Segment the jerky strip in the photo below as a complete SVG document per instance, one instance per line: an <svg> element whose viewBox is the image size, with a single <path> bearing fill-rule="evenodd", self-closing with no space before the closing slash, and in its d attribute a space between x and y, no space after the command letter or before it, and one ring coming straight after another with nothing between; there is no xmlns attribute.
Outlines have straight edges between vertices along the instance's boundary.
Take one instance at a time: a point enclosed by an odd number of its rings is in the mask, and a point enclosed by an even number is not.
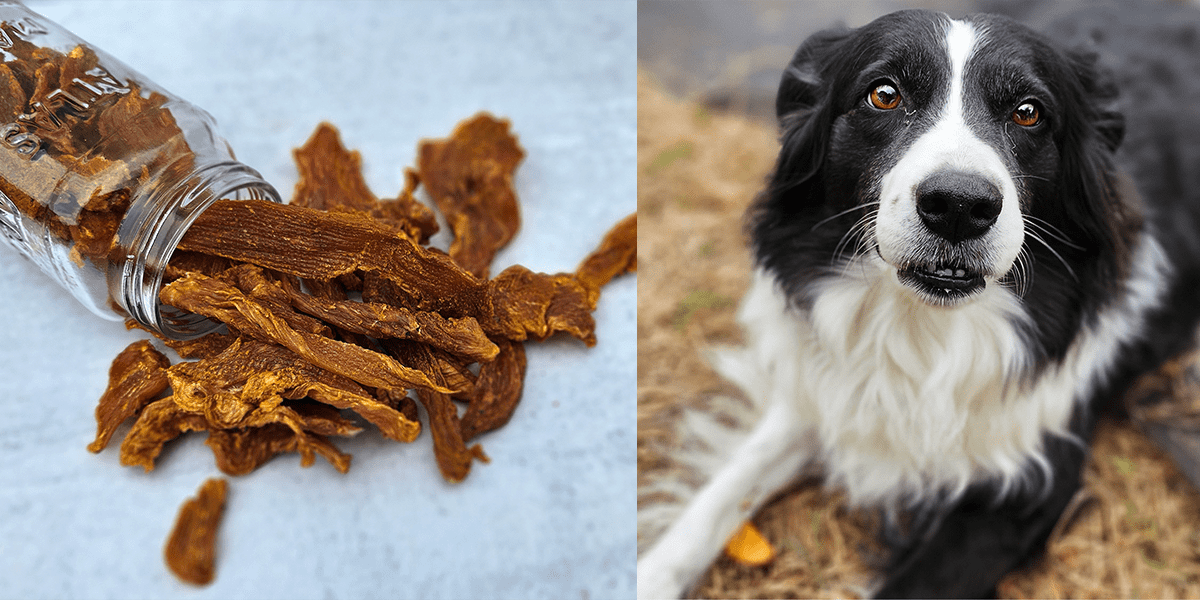
<svg viewBox="0 0 1200 600"><path fill-rule="evenodd" d="M168 372L175 394L175 403L185 411L204 414L212 426L218 428L248 427L274 422L286 423L300 436L305 430L330 435L354 435L358 430L339 418L334 429L321 429L309 419L280 404L283 399L293 400L307 397L334 408L352 410L379 428L386 437L406 443L415 440L420 430L419 422L377 400L355 382L307 362L288 349L258 341L240 339L219 356L197 362L175 365ZM333 417L317 414L327 423L334 423Z"/></svg>
<svg viewBox="0 0 1200 600"><path fill-rule="evenodd" d="M304 146L294 150L293 155L300 175L291 204L327 211L347 211L365 213L418 241L424 241L439 229L433 211L415 200L413 193L419 181L415 173L406 173L406 186L397 199L382 202L371 192L362 175L360 152L347 150L341 142L338 130L330 123L320 123Z"/></svg>
<svg viewBox="0 0 1200 600"><path fill-rule="evenodd" d="M234 287L217 280L193 273L164 287L159 295L166 304L219 320L260 339L279 343L315 365L358 382L369 387L400 388L422 387L445 393L458 391L436 385L423 373L406 367L389 357L367 349L306 332L294 330L260 304L250 299Z"/></svg>
<svg viewBox="0 0 1200 600"><path fill-rule="evenodd" d="M289 295L292 306L329 324L347 331L379 338L395 338L412 340L447 350L472 361L489 361L495 357L499 349L485 334L473 317L447 319L436 313L417 311L370 302L340 301L324 301L309 295L296 292Z"/></svg>
<svg viewBox="0 0 1200 600"><path fill-rule="evenodd" d="M450 256L467 270L478 277L485 278L495 253L512 239L520 225L519 209L512 181L513 173L525 154L509 130L510 122L482 113L456 126L449 139L422 142L418 149L418 167L421 179L437 207L446 218L455 237L449 250Z"/></svg>
<svg viewBox="0 0 1200 600"><path fill-rule="evenodd" d="M595 344L595 322L592 316L588 292L574 276L569 274L550 275L535 273L520 265L512 265L488 283L489 292L496 306L503 307L498 316L500 323L499 329L506 332L509 339L519 342L528 339L543 340L557 332L564 332L583 341L590 346Z"/></svg>
<svg viewBox="0 0 1200 600"><path fill-rule="evenodd" d="M95 410L97 425L96 439L86 447L93 453L98 453L107 446L116 428L127 419L133 416L169 386L166 371L170 364L169 359L154 348L148 340L141 340L131 344L115 358L110 368L108 385Z"/></svg>
<svg viewBox="0 0 1200 600"><path fill-rule="evenodd" d="M223 514L227 491L227 483L225 479L211 478L204 482L196 496L185 501L180 510L164 550L165 563L180 580L195 585L207 585L213 580L215 572L215 546L217 529Z"/></svg>
<svg viewBox="0 0 1200 600"><path fill-rule="evenodd" d="M428 414L434 446L435 459L444 478L449 482L456 483L465 478L470 471L472 460L489 462L480 445L476 444L468 448L464 442L460 429L456 406L448 395L426 390L417 390L418 398L425 407Z"/></svg>
<svg viewBox="0 0 1200 600"><path fill-rule="evenodd" d="M170 396L153 402L145 407L122 442L120 453L120 464L127 466L142 466L147 473L154 469L155 461L165 444L187 431L201 431L207 428L208 423L203 415L188 413L179 408Z"/></svg>
<svg viewBox="0 0 1200 600"><path fill-rule="evenodd" d="M314 452L321 455L342 474L348 472L352 456L342 452L326 437L320 434L306 432L299 434L284 424L269 424L262 427L211 431L205 443L212 449L217 467L225 474L235 476L248 474L278 454L289 452L301 453L301 466L308 467L314 463Z"/></svg>
<svg viewBox="0 0 1200 600"><path fill-rule="evenodd" d="M457 265L446 255L421 247L408 237L396 234L369 217L353 213L326 213L307 208L261 201L218 201L204 211L188 231L179 248L221 256L309 279L331 280L358 271L380 273L413 301L409 308L434 311L450 317L474 316L487 331L493 310L483 283Z"/></svg>
<svg viewBox="0 0 1200 600"><path fill-rule="evenodd" d="M616 276L637 270L637 214L633 213L620 221L607 232L599 247L585 258L576 271L576 277L588 292L589 305L594 309L598 300L600 288Z"/></svg>
<svg viewBox="0 0 1200 600"><path fill-rule="evenodd" d="M469 403L460 423L463 441L468 441L480 434L497 429L509 421L521 397L526 367L526 356L524 343L501 340L501 352L494 361L482 365L474 390L465 396Z"/></svg>
<svg viewBox="0 0 1200 600"><path fill-rule="evenodd" d="M487 334L515 340L544 339L560 330L594 345L594 322L591 318L587 291L573 276L537 274L521 267L511 267L495 279L485 283L463 270L445 255L419 246L406 237L395 235L367 217L346 213L323 213L309 209L260 201L218 201L205 211L191 227L179 246L184 249L218 255L305 278L329 280L359 270L383 276L394 290L393 296L407 299L408 308L436 312L448 317L473 316ZM198 311L163 300L186 310ZM234 321L225 321L242 330Z"/></svg>
<svg viewBox="0 0 1200 600"><path fill-rule="evenodd" d="M446 388L462 390L468 390L473 387L476 378L467 367L465 363L445 351L412 341L391 339L380 342L389 354L401 362L428 374L434 382Z"/></svg>

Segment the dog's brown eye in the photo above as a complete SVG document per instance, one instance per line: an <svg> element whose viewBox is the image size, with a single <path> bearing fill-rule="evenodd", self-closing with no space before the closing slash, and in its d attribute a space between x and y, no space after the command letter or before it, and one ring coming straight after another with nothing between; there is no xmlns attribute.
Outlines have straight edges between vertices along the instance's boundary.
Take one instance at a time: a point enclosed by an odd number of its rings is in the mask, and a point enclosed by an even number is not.
<svg viewBox="0 0 1200 600"><path fill-rule="evenodd" d="M874 107L885 110L890 110L899 106L901 99L900 93L893 85L886 83L882 83L874 88L869 97L870 102Z"/></svg>
<svg viewBox="0 0 1200 600"><path fill-rule="evenodd" d="M1037 124L1040 120L1040 114L1036 105L1026 102L1018 106L1012 113L1011 118L1017 124L1026 127L1030 127Z"/></svg>

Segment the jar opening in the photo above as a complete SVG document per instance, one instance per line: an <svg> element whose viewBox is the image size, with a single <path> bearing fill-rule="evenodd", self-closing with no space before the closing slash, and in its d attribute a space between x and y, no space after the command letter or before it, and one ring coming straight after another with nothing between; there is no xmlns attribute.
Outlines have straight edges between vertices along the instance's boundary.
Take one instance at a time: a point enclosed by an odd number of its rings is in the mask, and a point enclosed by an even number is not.
<svg viewBox="0 0 1200 600"><path fill-rule="evenodd" d="M128 249L126 260L119 264L110 264L109 283L113 298L132 318L168 338L182 340L199 337L219 327L220 323L205 317L162 304L159 295L170 259L188 229L201 213L218 200L265 200L280 203L281 199L275 189L264 181L259 173L246 165L233 161L227 161L206 166L173 179L177 184L145 189L134 200L118 235L123 247ZM145 212L133 215L135 207Z"/></svg>

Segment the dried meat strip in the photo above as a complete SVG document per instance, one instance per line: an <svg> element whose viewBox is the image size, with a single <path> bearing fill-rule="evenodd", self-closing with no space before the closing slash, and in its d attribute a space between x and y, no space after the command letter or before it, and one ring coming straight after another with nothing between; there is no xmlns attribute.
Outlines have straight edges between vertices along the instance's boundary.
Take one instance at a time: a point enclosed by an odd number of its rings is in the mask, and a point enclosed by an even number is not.
<svg viewBox="0 0 1200 600"><path fill-rule="evenodd" d="M227 492L227 483L225 479L213 478L204 482L196 496L185 501L179 512L174 526L168 538L164 551L164 559L170 570L182 581L196 585L207 585L213 581L215 573L215 548L217 529L223 515Z"/></svg>
<svg viewBox="0 0 1200 600"><path fill-rule="evenodd" d="M521 398L527 361L524 344L507 340L500 340L501 351L495 360L481 366L479 376L474 389L468 394L460 397L468 401L467 408L461 418L460 428L463 441L469 441L478 435L501 427L509 421Z"/></svg>
<svg viewBox="0 0 1200 600"><path fill-rule="evenodd" d="M497 355L498 349L472 317L446 318L437 313L410 310L378 303L348 301L328 301L294 291L290 296L292 306L329 324L348 331L373 337L407 339L446 350L474 361L489 361Z"/></svg>
<svg viewBox="0 0 1200 600"><path fill-rule="evenodd" d="M88 445L88 450L94 453L99 452L107 446L116 428L127 419L134 416L168 387L167 369L170 365L169 359L153 347L148 340L140 340L131 344L114 359L109 372L109 383L96 408L97 433L94 441Z"/></svg>
<svg viewBox="0 0 1200 600"><path fill-rule="evenodd" d="M325 435L308 431L298 433L289 426L279 423L272 423L257 427L210 431L206 444L212 449L217 466L223 473L235 476L248 474L278 454L293 452L301 454L301 466L306 467L311 466L315 459L313 454L320 454L341 473L348 472L352 457L338 449ZM306 423L311 423L311 419L306 419Z"/></svg>
<svg viewBox="0 0 1200 600"><path fill-rule="evenodd" d="M164 303L227 323L242 332L263 340L277 343L291 350L313 364L369 387L396 388L427 388L446 393L459 391L436 385L424 373L404 366L388 356L351 344L293 329L281 319L231 285L197 274L190 274L164 287L160 295Z"/></svg>
<svg viewBox="0 0 1200 600"><path fill-rule="evenodd" d="M253 340L239 340L219 356L197 362L175 365L168 372L175 395L175 402L185 411L204 414L214 428L248 427L280 422L289 426L299 435L306 431L329 435L353 435L358 432L349 422L332 420L328 414L322 417L327 424L337 424L336 428L321 428L280 403L284 400L296 400L307 397L334 408L352 410L377 427L386 436L397 441L412 442L419 435L420 425L418 421L379 401L354 381L328 371L308 362L286 348Z"/></svg>
<svg viewBox="0 0 1200 600"><path fill-rule="evenodd" d="M514 172L525 153L509 130L510 122L482 113L457 125L448 139L423 141L418 147L418 168L421 179L437 207L446 218L455 236L449 251L450 257L479 278L487 278L489 267L496 252L510 241L520 227L520 212L512 180Z"/></svg>
<svg viewBox="0 0 1200 600"><path fill-rule="evenodd" d="M473 387L476 378L465 363L447 352L424 344L403 340L381 340L381 345L392 357L425 373L437 384L448 389L468 390Z"/></svg>
<svg viewBox="0 0 1200 600"><path fill-rule="evenodd" d="M299 177L291 204L327 211L347 210L365 213L420 242L426 241L438 228L435 216L429 208L415 200L413 193L419 181L415 173L406 173L406 187L395 200L381 202L368 187L362 175L360 152L348 150L343 146L337 128L328 123L321 123L303 146L295 150L293 154L299 173Z"/></svg>
<svg viewBox="0 0 1200 600"><path fill-rule="evenodd" d="M575 274L588 293L589 305L594 309L599 296L599 289L615 277L628 272L637 271L637 214L633 213L620 221L605 235L599 247L585 258L578 267Z"/></svg>
<svg viewBox="0 0 1200 600"><path fill-rule="evenodd" d="M180 408L170 396L153 402L144 408L125 437L120 447L120 464L127 466L141 466L147 472L153 470L156 460L166 443L171 441L188 431L202 431L208 428L208 421L203 415L188 413Z"/></svg>
<svg viewBox="0 0 1200 600"><path fill-rule="evenodd" d="M486 330L492 311L483 283L454 263L448 256L420 246L410 238L396 234L369 217L354 213L327 213L302 207L259 201L218 201L201 214L180 243L180 248L221 256L304 278L328 280L361 271L385 277L412 302L406 308L438 312L447 317L474 316Z"/></svg>
<svg viewBox="0 0 1200 600"><path fill-rule="evenodd" d="M456 406L448 395L426 390L418 390L417 395L429 416L430 428L433 439L435 459L444 478L453 484L461 481L468 475L473 460L489 462L479 443L467 448L462 436Z"/></svg>
<svg viewBox="0 0 1200 600"><path fill-rule="evenodd" d="M590 346L595 344L595 322L592 316L587 291L573 275L567 274L550 275L535 273L519 264L506 269L498 276L488 282L488 291L497 310L498 330L505 332L505 337L515 341L530 339L543 340L558 332L564 332L583 341Z"/></svg>
<svg viewBox="0 0 1200 600"><path fill-rule="evenodd" d="M545 275L515 265L488 282L479 280L439 252L418 246L407 237L395 235L368 218L346 213L324 213L310 209L257 201L218 202L204 212L189 230L180 246L185 249L219 255L308 279L331 279L360 270L387 279L392 298L402 298L408 309L437 312L449 318L474 317L487 334L515 340L544 339L560 330L594 345L594 322L590 315L587 290L571 274Z"/></svg>

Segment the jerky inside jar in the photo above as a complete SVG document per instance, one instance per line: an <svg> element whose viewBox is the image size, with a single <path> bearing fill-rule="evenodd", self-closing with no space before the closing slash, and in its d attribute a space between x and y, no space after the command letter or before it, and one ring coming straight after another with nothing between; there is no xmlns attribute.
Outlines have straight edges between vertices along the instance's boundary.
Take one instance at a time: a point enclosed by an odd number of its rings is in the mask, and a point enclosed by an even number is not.
<svg viewBox="0 0 1200 600"><path fill-rule="evenodd" d="M234 160L228 144L216 133L214 121L207 113L160 88L120 62L22 5L0 4L0 207L0 239L36 264L95 314L117 321L129 317L167 337L180 339L202 335L220 324L161 304L158 296L169 259L192 221L216 199L281 201L278 194L256 171Z"/></svg>

